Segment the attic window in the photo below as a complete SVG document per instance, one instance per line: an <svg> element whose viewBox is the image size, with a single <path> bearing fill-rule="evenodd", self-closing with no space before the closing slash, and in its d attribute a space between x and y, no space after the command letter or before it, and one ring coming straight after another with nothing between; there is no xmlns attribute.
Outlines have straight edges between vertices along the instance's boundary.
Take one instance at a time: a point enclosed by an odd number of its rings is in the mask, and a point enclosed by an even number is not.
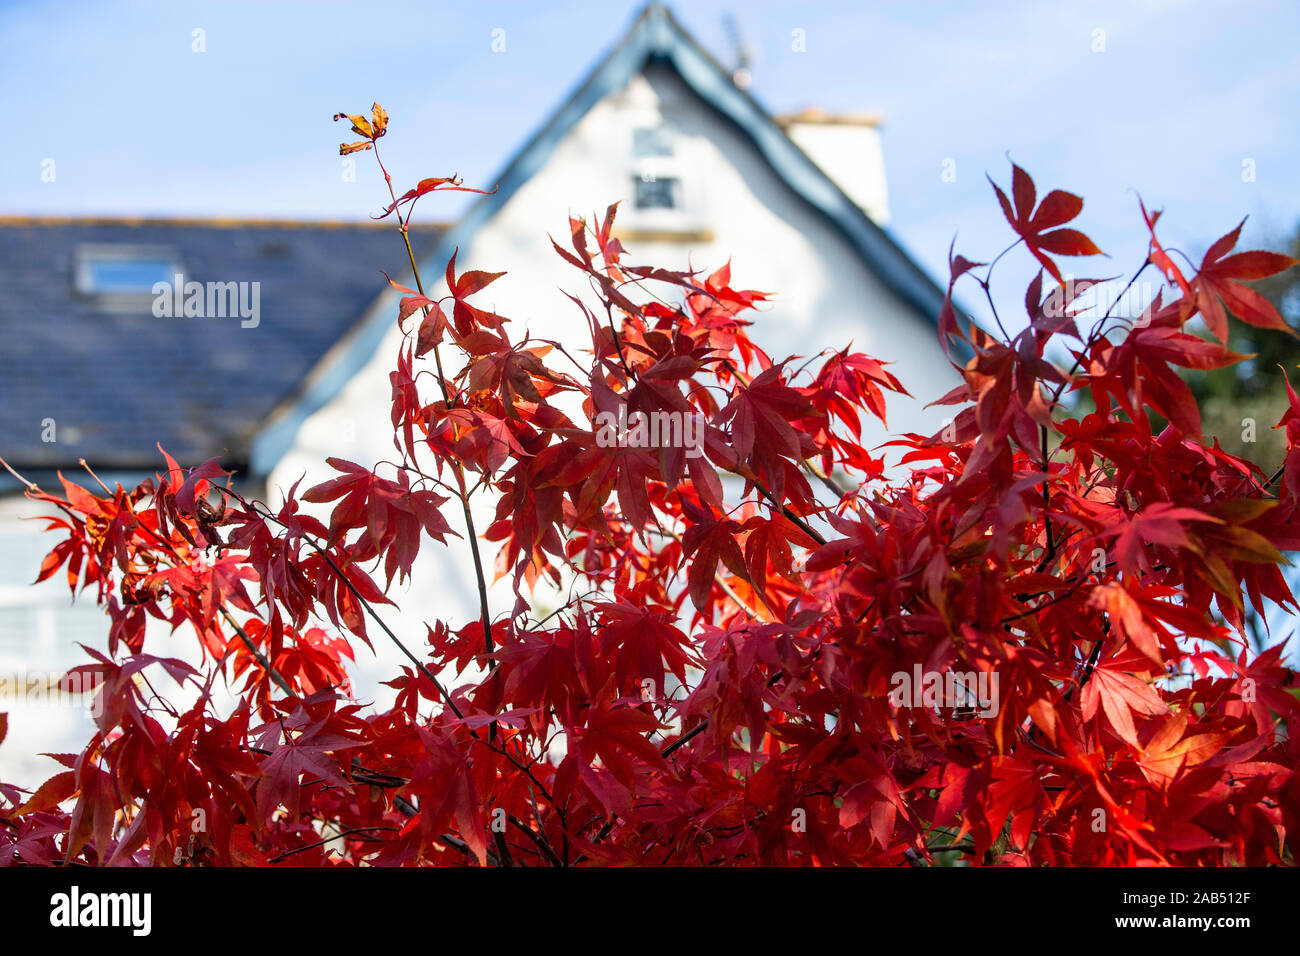
<svg viewBox="0 0 1300 956"><path fill-rule="evenodd" d="M82 295L118 299L136 299L153 296L153 287L158 283L171 283L177 273L182 271L175 252L165 247L126 245L84 245L77 248L75 279L76 291Z"/></svg>
<svg viewBox="0 0 1300 956"><path fill-rule="evenodd" d="M636 157L668 157L674 154L673 140L670 132L665 126L639 127L633 129L633 152Z"/></svg>
<svg viewBox="0 0 1300 956"><path fill-rule="evenodd" d="M635 195L635 208L640 209L674 209L677 205L678 180L674 177L654 177L642 176L634 179Z"/></svg>

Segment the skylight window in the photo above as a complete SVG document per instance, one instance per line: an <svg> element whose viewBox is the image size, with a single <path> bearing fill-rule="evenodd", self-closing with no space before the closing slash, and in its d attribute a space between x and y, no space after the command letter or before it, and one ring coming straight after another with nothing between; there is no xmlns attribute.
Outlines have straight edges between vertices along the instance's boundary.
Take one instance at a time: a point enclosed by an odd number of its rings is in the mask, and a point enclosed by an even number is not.
<svg viewBox="0 0 1300 956"><path fill-rule="evenodd" d="M75 280L77 291L83 295L118 299L152 297L155 284L162 282L171 283L177 273L182 271L176 254L168 248L125 245L84 245L78 248Z"/></svg>

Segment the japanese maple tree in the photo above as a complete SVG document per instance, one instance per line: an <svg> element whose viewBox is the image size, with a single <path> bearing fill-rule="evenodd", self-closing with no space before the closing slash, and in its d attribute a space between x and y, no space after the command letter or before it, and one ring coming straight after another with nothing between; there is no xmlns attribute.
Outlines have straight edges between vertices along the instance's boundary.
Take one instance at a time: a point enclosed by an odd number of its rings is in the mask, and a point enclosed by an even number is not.
<svg viewBox="0 0 1300 956"><path fill-rule="evenodd" d="M573 219L555 250L591 292L571 299L590 331L589 348L519 336L476 295L502 275L447 264L442 298L416 273L394 317L405 334L391 374L395 458L379 466L329 459L336 476L270 507L241 495L215 461L187 469L164 453L161 471L137 488L27 487L60 537L38 573L96 598L111 621L106 644L81 670L101 681L95 736L35 791L0 784L0 864L377 865L917 865L960 858L974 864L1292 864L1300 847L1299 686L1279 647L1250 654L1242 623L1271 603L1300 611L1280 569L1300 542L1300 398L1290 392L1286 458L1271 475L1204 440L1197 406L1176 368L1213 369L1242 359L1224 346L1230 321L1284 327L1271 305L1244 283L1294 266L1285 255L1234 251L1240 226L1214 244L1198 267L1160 242L1157 214L1141 209L1150 252L1132 277L1156 276L1163 289L1139 326L1074 299L1093 281L1065 283L1059 259L1099 253L1074 223L1083 200L1059 189L1039 198L1029 174L1014 166L1009 191L993 186L1015 238L1003 253L1026 252L1040 269L1027 290L1023 331L992 335L955 308L952 291L968 284L984 294L1000 331L988 266L950 253L951 275L938 330L962 384L935 400L953 411L942 431L869 442L901 384L880 359L848 349L774 361L750 335L761 292L733 288L728 266L706 275L632 264L613 230L616 206L592 221ZM427 621L428 646L408 647L390 710L360 704L346 671L356 642L395 641L393 584L409 578L419 552L461 537L477 570L479 613L471 620ZM601 415L698 420L700 447L614 445L598 440ZM990 677L996 707L897 695L899 674ZM428 178L400 196L380 163L398 233L426 193L465 188L457 178ZM358 138L342 152L377 151L389 118L380 107L347 118ZM189 703L175 707L159 693L164 674L186 686ZM490 606L490 576L509 579L513 606ZM473 496L496 501L495 521L475 528ZM174 643L197 635L200 666L178 659ZM221 682L239 689L234 709L215 703ZM1066 399L1083 389L1093 410L1079 418ZM543 590L562 602L550 615L533 610Z"/></svg>

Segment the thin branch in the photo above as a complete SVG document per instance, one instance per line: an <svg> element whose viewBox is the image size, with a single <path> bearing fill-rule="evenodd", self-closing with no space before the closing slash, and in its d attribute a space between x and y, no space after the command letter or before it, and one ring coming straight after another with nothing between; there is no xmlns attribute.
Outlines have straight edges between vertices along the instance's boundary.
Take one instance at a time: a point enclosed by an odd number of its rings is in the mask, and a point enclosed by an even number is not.
<svg viewBox="0 0 1300 956"><path fill-rule="evenodd" d="M336 840L342 839L355 834L376 831L398 831L399 828L391 826L368 826L354 828L343 831L335 835L310 844L287 851L267 859L267 863L275 863L293 855L324 846Z"/></svg>
<svg viewBox="0 0 1300 956"><path fill-rule="evenodd" d="M263 669L280 688L291 697L299 696L287 681L270 662L263 652L257 647L244 630L224 606L219 609L224 618L237 633L248 650L255 658Z"/></svg>
<svg viewBox="0 0 1300 956"><path fill-rule="evenodd" d="M471 551L477 586L484 641L484 652L488 657L489 671L495 670L496 663L492 657L494 645L484 569L464 476L463 466L458 459L452 459L453 473L456 479L460 504L467 531L467 538ZM423 297L425 293L418 265L410 242L407 221L403 219L390 175L379 159L378 146L376 142L375 154L394 204L398 222L418 291ZM448 391L438 345L432 347L444 402L449 411L453 406L452 397ZM489 738L496 739L497 725L495 721L489 727ZM429 307L424 307L423 314L427 316ZM457 431L453 425L453 435Z"/></svg>

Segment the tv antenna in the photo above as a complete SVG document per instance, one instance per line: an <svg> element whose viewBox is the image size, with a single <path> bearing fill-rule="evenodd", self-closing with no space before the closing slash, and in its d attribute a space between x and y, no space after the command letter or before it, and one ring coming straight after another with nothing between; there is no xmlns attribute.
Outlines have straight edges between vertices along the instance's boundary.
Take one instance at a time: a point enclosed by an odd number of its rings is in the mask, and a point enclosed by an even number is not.
<svg viewBox="0 0 1300 956"><path fill-rule="evenodd" d="M732 66L731 75L734 85L743 90L748 89L752 84L755 59L754 51L743 35L738 21L734 14L728 12L723 14L723 26L731 46Z"/></svg>

